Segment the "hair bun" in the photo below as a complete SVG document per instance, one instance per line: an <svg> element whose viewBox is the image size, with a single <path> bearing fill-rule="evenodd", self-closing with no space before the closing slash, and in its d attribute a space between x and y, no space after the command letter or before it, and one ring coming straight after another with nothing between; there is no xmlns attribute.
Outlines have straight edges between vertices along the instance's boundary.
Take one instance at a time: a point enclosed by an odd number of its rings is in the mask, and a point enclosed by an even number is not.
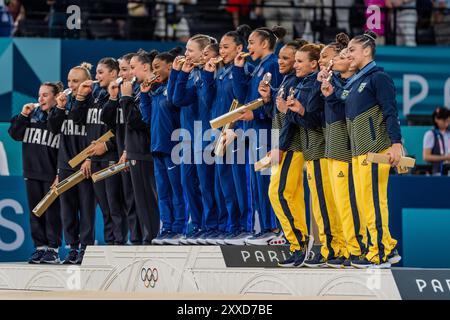
<svg viewBox="0 0 450 320"><path fill-rule="evenodd" d="M284 28L280 26L274 26L271 30L278 39L282 39L287 34L287 30Z"/></svg>
<svg viewBox="0 0 450 320"><path fill-rule="evenodd" d="M178 46L174 48L173 48L167 52L169 53L169 54L175 57L176 57L182 54L183 50L183 48L179 46Z"/></svg>
<svg viewBox="0 0 450 320"><path fill-rule="evenodd" d="M86 69L88 71L90 71L92 68L92 64L87 62L82 62L79 67Z"/></svg>
<svg viewBox="0 0 450 320"><path fill-rule="evenodd" d="M336 35L336 42L341 45L342 49L343 48L347 47L350 40L349 36L345 33L342 32Z"/></svg>
<svg viewBox="0 0 450 320"><path fill-rule="evenodd" d="M63 82L59 81L58 81L53 84L56 86L58 93L63 91L64 90L64 86Z"/></svg>
<svg viewBox="0 0 450 320"><path fill-rule="evenodd" d="M239 36L243 37L243 39L247 40L252 31L252 29L249 25L245 24L241 25L240 25L236 28L236 32L240 35Z"/></svg>

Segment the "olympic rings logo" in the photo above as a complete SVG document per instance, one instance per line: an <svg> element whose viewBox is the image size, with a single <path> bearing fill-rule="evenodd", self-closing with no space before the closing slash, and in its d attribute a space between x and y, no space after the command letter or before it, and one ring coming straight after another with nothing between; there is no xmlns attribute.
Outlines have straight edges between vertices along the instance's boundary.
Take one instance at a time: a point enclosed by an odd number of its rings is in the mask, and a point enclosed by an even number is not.
<svg viewBox="0 0 450 320"><path fill-rule="evenodd" d="M158 272L159 271L155 268L142 268L141 273L141 279L144 283L144 285L147 289L149 287L154 288L159 277Z"/></svg>

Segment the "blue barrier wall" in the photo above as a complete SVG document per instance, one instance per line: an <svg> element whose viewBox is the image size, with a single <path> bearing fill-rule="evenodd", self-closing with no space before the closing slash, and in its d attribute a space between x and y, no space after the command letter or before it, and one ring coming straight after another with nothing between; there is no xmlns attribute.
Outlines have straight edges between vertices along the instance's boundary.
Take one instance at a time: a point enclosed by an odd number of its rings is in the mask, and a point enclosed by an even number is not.
<svg viewBox="0 0 450 320"><path fill-rule="evenodd" d="M450 259L443 253L448 251L448 244L450 208L450 177L398 176L391 176L388 192L390 212L390 223L392 236L399 241L399 252L404 255L405 266L412 267L443 267L450 268ZM23 177L0 177L0 261L23 261L27 259L33 248L29 233L29 209L27 203ZM103 224L100 212L97 208L96 229L96 238L99 244L103 244ZM429 259L427 251L432 252L436 250L437 254L433 254L433 259ZM447 209L437 213L434 209Z"/></svg>
<svg viewBox="0 0 450 320"><path fill-rule="evenodd" d="M31 39L23 38L0 38L0 121L8 121L11 115L17 113L24 103L36 100L37 91L40 83L46 81L65 80L69 69L73 66L85 61L95 64L99 59L105 56L119 57L125 53L135 51L142 47L147 50L154 49L161 51L169 49L180 43L162 42L87 40ZM450 105L450 64L448 60L450 53L450 47L395 47L385 46L377 48L377 61L393 77L397 90L397 97L400 117L404 118L405 114L411 113L418 114L430 114L437 105Z"/></svg>

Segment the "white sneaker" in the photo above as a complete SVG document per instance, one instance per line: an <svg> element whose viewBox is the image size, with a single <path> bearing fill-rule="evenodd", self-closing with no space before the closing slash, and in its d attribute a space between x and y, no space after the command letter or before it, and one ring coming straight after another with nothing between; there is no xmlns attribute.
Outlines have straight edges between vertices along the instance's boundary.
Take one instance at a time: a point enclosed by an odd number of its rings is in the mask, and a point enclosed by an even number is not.
<svg viewBox="0 0 450 320"><path fill-rule="evenodd" d="M287 242L286 238L284 237L284 233L282 232L278 232L280 233L276 234L276 237L272 239L267 243L270 245L285 245Z"/></svg>
<svg viewBox="0 0 450 320"><path fill-rule="evenodd" d="M272 232L261 232L247 239L246 240L246 244L249 245L268 245L270 241L276 239L279 235L279 234Z"/></svg>

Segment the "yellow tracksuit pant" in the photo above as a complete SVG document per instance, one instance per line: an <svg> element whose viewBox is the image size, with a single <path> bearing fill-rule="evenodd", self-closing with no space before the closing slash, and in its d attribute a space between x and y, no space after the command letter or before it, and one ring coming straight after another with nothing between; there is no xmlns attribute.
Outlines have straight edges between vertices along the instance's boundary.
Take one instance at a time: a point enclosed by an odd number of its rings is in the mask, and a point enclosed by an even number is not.
<svg viewBox="0 0 450 320"><path fill-rule="evenodd" d="M347 259L349 255L358 256L364 253L367 245L367 239L366 224L360 221L364 221L361 216L362 211L358 211L353 176L352 164L350 163L333 159L328 159L328 164L329 174L333 192L336 207L343 231L343 236L345 241L346 247L344 254Z"/></svg>
<svg viewBox="0 0 450 320"><path fill-rule="evenodd" d="M372 163L367 160L367 155L352 157L352 163L354 176L355 186L359 194L359 198L357 195L358 207L364 215L371 241L366 257L370 262L379 263L385 262L387 257L396 246L397 241L391 237L389 229L389 217L387 197L387 191L390 165Z"/></svg>
<svg viewBox="0 0 450 320"><path fill-rule="evenodd" d="M334 200L331 182L328 169L328 160L324 158L306 162L308 183L312 201L311 206L311 210L318 227L319 233L319 238L322 244L321 252L322 256L328 259L340 256L345 254L345 246L342 228Z"/></svg>
<svg viewBox="0 0 450 320"><path fill-rule="evenodd" d="M284 232L285 236L290 243L290 251L300 250L308 234L308 230L306 220L305 202L304 198L303 177L304 158L302 152L297 152L289 151L284 154L280 163L272 167L270 183L268 192L271 204Z"/></svg>

